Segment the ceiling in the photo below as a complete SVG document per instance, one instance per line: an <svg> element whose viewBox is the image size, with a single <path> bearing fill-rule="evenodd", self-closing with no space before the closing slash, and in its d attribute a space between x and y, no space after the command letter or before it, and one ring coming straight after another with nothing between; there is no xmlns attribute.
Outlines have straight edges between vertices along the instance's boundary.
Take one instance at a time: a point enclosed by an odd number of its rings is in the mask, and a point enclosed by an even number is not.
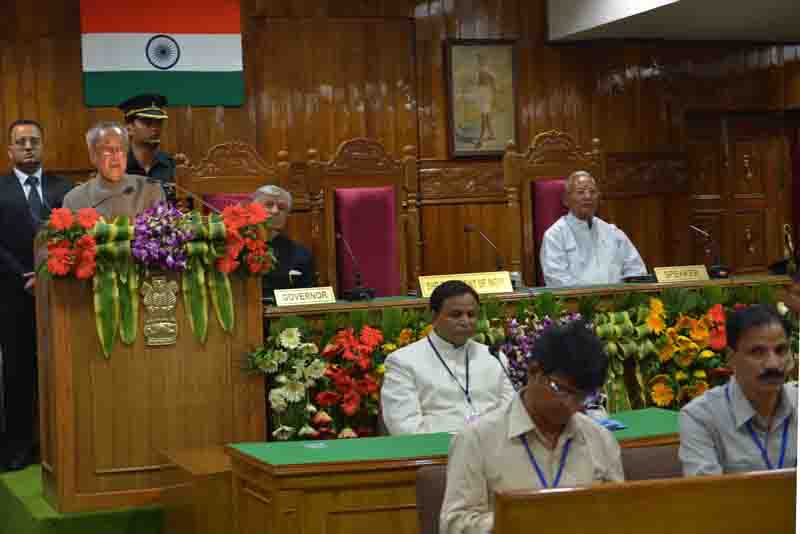
<svg viewBox="0 0 800 534"><path fill-rule="evenodd" d="M551 42L569 42L604 39L724 40L729 41L750 41L800 43L800 0L589 0L548 0L548 21Z"/></svg>

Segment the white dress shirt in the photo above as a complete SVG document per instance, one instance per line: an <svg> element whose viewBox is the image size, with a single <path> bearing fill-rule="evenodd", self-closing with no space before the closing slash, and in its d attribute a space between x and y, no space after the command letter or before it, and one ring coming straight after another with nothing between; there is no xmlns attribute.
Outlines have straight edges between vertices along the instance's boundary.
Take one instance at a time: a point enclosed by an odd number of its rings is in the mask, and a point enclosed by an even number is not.
<svg viewBox="0 0 800 534"><path fill-rule="evenodd" d="M568 439L572 439L557 488L585 486L601 481L624 482L620 448L613 434L580 412L573 415L558 438L555 449L551 450L544 445L545 440L533 421L518 394L506 407L494 411L468 426L452 440L449 450L446 490L440 517L440 533L445 534L481 534L491 532L494 522L494 494L498 491L523 490L537 490L543 487L521 438L525 437L549 487L551 487L558 471ZM530 529L535 532L535 524Z"/></svg>
<svg viewBox="0 0 800 534"><path fill-rule="evenodd" d="M544 234L540 251L540 262L546 286L551 287L619 283L623 277L642 275L646 275L646 268L636 248L624 232L612 224L607 223L597 217L593 217L591 229L586 221L576 218L571 212L554 223Z"/></svg>
<svg viewBox="0 0 800 534"><path fill-rule="evenodd" d="M459 431L463 428L468 417L475 414L481 415L509 401L515 392L497 358L490 354L487 346L469 339L462 347L456 347L443 339L432 330L429 336L391 353L385 361L385 371L381 394L382 417L390 434L403 434ZM462 388L466 388L467 354L469 358L469 385L470 405ZM439 359L427 339L432 341L448 368ZM501 355L502 365L507 367L507 360Z"/></svg>
<svg viewBox="0 0 800 534"><path fill-rule="evenodd" d="M27 199L30 193L30 186L26 182L30 176L34 176L38 178L37 190L43 206L47 206L42 187L42 167L40 166L38 170L31 175L26 174L15 167L13 170L21 185L26 199Z"/></svg>

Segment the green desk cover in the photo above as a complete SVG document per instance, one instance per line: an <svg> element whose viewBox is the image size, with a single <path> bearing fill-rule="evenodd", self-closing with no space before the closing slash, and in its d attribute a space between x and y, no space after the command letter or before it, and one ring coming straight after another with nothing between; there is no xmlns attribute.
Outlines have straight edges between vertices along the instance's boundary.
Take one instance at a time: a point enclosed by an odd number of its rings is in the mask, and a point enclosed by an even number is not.
<svg viewBox="0 0 800 534"><path fill-rule="evenodd" d="M447 455L451 435L447 433L426 434L320 441L239 443L231 446L237 450L262 462L276 466L342 462L398 460L404 459ZM612 418L624 423L628 428L613 433L618 440L646 438L677 433L677 412L653 408L613 414Z"/></svg>

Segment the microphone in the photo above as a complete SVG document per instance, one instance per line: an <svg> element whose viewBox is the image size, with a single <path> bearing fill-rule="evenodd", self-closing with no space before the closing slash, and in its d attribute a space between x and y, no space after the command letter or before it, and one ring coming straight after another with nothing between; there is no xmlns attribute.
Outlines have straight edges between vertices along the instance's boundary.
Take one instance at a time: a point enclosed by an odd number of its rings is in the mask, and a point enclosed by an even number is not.
<svg viewBox="0 0 800 534"><path fill-rule="evenodd" d="M370 300L374 298L375 290L372 288L367 288L362 286L362 276L359 264L347 240L340 232L336 232L335 237L343 243L353 264L354 272L355 286L351 289L343 292L343 299L353 301L362 300Z"/></svg>
<svg viewBox="0 0 800 534"><path fill-rule="evenodd" d="M215 214L221 215L221 211L203 200L201 196L196 194L190 190L173 182L163 182L153 177L145 177L148 183L160 185L164 189L174 189L185 193L191 196L192 199L196 199L199 203Z"/></svg>
<svg viewBox="0 0 800 534"><path fill-rule="evenodd" d="M135 190L135 189L132 185L128 185L130 186L125 187L121 192L115 193L104 198L98 202L92 205L91 208L96 208L107 201L114 198L118 197L132 194Z"/></svg>
<svg viewBox="0 0 800 534"><path fill-rule="evenodd" d="M706 238L708 248L708 252L712 255L712 260L714 264L708 267L709 276L713 279L729 278L730 270L727 266L722 265L720 259L720 247L716 241L710 233L693 225L689 225L690 229Z"/></svg>
<svg viewBox="0 0 800 534"><path fill-rule="evenodd" d="M497 246L474 224L468 224L470 223L464 225L464 232L467 233L476 232L494 249L496 256L495 258L496 268L497 271L504 271L504 262L502 257Z"/></svg>

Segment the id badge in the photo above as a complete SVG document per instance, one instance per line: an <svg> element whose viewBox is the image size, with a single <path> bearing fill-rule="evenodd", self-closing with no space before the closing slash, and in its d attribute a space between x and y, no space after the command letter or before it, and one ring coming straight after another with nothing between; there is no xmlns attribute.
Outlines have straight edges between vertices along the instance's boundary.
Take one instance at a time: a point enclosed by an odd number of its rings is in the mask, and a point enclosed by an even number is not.
<svg viewBox="0 0 800 534"><path fill-rule="evenodd" d="M465 419L467 425L477 422L480 416L479 412L472 406L470 404L468 407L468 412Z"/></svg>

